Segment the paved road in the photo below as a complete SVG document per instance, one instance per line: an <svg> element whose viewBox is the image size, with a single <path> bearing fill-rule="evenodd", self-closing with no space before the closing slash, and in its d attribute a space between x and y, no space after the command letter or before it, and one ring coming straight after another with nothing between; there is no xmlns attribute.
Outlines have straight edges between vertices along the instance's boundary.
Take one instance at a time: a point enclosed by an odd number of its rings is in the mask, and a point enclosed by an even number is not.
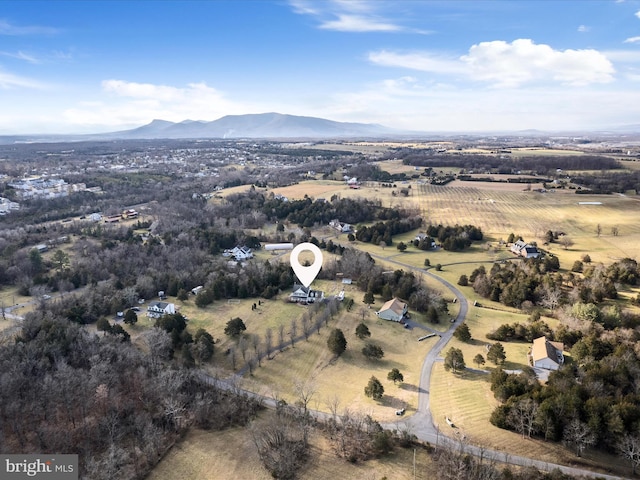
<svg viewBox="0 0 640 480"><path fill-rule="evenodd" d="M418 393L419 399L417 412L412 415L390 424L383 425L385 428L407 430L421 440L430 443L435 446L444 445L459 447L464 447L465 451L475 456L490 460L523 466L533 466L545 472L556 468L568 474L595 477L611 480L623 478L615 476L595 473L590 471L546 462L471 445L458 438L451 438L435 426L430 409L430 402L429 389L433 367L445 345L449 342L455 330L464 320L468 312L468 301L457 287L446 280L429 272L393 259L371 254L372 257L387 262L393 263L407 269L420 272L441 283L454 294L460 306L459 313L447 331L441 333L441 337L432 348L426 356L422 366ZM451 426L444 427L451 431Z"/></svg>

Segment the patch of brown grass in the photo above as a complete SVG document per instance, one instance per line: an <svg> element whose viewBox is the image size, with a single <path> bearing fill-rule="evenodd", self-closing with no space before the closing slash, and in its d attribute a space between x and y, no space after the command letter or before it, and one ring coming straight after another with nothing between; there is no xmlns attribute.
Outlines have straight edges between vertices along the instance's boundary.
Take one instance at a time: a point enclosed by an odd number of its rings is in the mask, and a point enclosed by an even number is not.
<svg viewBox="0 0 640 480"><path fill-rule="evenodd" d="M221 432L215 431L205 431L194 429L188 433L184 439L173 448L147 478L151 480L202 480L235 479L267 480L271 478L260 462L248 428L236 427ZM317 432L310 437L310 458L298 476L307 480L325 480L333 478L376 480L385 477L396 480L425 479L434 478L435 468L430 456L424 449L417 449L415 453L415 478L413 475L414 451L398 448L391 454L383 458L354 464L339 458L334 454L327 440ZM270 410L261 413L254 423L257 428L275 414Z"/></svg>

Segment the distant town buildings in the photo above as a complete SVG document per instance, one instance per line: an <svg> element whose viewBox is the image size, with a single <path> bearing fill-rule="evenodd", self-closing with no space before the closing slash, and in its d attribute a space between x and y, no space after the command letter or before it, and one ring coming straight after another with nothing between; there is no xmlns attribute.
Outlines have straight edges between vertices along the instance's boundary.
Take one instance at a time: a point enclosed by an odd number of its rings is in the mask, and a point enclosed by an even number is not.
<svg viewBox="0 0 640 480"><path fill-rule="evenodd" d="M55 198L67 196L71 193L73 193L87 190L86 184L82 183L74 184L68 184L64 179L54 178L33 177L24 179L14 180L7 185L14 189L19 197L24 199L33 198Z"/></svg>
<svg viewBox="0 0 640 480"><path fill-rule="evenodd" d="M20 206L19 203L11 201L8 199L1 197L0 198L0 215L5 215L11 212L12 211L19 210Z"/></svg>

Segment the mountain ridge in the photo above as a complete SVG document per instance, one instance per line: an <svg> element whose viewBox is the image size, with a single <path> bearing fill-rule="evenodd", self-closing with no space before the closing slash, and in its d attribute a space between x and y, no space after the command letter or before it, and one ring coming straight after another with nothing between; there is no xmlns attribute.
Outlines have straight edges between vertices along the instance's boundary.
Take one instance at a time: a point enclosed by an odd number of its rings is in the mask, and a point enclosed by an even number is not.
<svg viewBox="0 0 640 480"><path fill-rule="evenodd" d="M203 138L317 138L386 135L402 133L381 125L360 123L338 122L317 117L300 116L272 112L256 114L228 115L212 121L200 121L186 120L179 123L156 119L148 124L133 129L109 133L101 135L113 138L143 139L168 138L174 139Z"/></svg>

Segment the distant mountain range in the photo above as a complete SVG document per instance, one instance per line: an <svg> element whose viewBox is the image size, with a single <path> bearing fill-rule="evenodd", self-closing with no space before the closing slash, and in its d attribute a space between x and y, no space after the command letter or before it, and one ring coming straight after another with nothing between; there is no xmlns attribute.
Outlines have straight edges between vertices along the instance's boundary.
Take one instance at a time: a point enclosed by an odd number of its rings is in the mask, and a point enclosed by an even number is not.
<svg viewBox="0 0 640 480"><path fill-rule="evenodd" d="M640 125L619 126L601 130L556 132L535 130L473 132L425 132L397 130L376 124L337 122L321 118L274 113L228 115L213 121L197 121L187 120L177 123L164 120L154 120L149 124L133 129L107 133L79 135L0 135L0 144L94 141L125 139L240 139L313 139L378 138L444 138L454 136L466 136L501 135L530 137L556 135L589 135L622 136L627 138L640 136Z"/></svg>
<svg viewBox="0 0 640 480"><path fill-rule="evenodd" d="M262 114L230 115L209 122L188 120L178 123L161 120L155 120L148 124L134 129L106 134L102 136L113 138L140 139L151 139L168 138L175 139L198 138L318 138L354 137L388 135L402 133L380 125L372 124L338 122L320 118L273 113Z"/></svg>

